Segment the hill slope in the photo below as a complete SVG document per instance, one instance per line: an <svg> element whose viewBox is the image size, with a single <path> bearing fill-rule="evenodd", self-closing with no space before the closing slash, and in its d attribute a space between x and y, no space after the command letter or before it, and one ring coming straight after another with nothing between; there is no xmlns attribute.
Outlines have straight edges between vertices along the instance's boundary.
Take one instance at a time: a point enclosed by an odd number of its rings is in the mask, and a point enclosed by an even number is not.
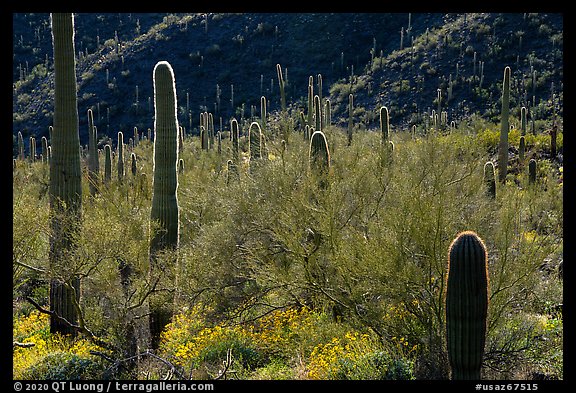
<svg viewBox="0 0 576 393"><path fill-rule="evenodd" d="M300 104L305 96L309 76L323 74L324 97L329 96L334 104L335 119L345 120L348 93L354 93L358 119L373 125L375 108L387 104L391 111L391 121L396 124L414 123L428 107L434 107L437 87L447 98L450 73L453 79L452 96L448 103L442 102L443 110L449 109L451 118L459 119L476 112L489 117L498 112L499 86L504 65L511 65L518 78L513 106L521 100L530 101L534 92L537 117L543 118L551 113L550 90L552 81L562 100L562 39L563 23L561 14L328 14L271 13L251 14L76 14L77 73L81 142L87 144L86 110L93 108L100 135L115 138L118 131L153 128L152 68L157 61L168 60L175 70L180 124L195 133L200 112L206 110L215 114L216 124L221 116L226 129L230 116L249 117L252 104L258 108L261 95L268 97L271 113L279 108L279 95L275 65L279 62L287 73L287 93L289 102ZM49 14L14 14L13 94L13 135L22 130L24 137L47 135L52 119L53 76ZM484 82L479 87L480 61L484 62ZM531 68L536 71L536 84L533 90ZM475 51L477 55L476 67L472 64Z"/></svg>

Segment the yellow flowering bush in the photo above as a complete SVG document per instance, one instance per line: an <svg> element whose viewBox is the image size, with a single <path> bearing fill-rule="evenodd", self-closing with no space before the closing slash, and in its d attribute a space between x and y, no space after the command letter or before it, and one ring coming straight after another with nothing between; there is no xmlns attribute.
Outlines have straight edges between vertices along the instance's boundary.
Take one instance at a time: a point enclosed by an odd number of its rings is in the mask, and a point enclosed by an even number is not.
<svg viewBox="0 0 576 393"><path fill-rule="evenodd" d="M90 353L91 350L99 350L100 348L86 339L81 337L74 339L57 334L51 334L49 331L49 316L34 310L27 315L20 316L13 319L13 338L15 342L34 345L27 347L22 347L16 346L13 351L13 375L14 379L25 378L31 368L33 368L45 358L51 355L64 352L82 359L95 359Z"/></svg>
<svg viewBox="0 0 576 393"><path fill-rule="evenodd" d="M259 348L274 355L280 355L285 352L287 348L301 337L302 335L309 334L313 328L314 320L314 315L308 308L304 307L299 309L293 308L287 308L283 310L277 310L257 320L255 324L247 328L252 339L257 343Z"/></svg>
<svg viewBox="0 0 576 393"><path fill-rule="evenodd" d="M225 357L228 349L232 349L235 359L241 358L245 365L253 363L257 357L252 339L247 331L238 325L232 326L219 325L211 326L203 326L204 322L200 314L199 306L184 314L175 315L172 323L168 324L161 335L161 348L164 354L175 364L185 368L196 367L202 362L211 362L220 360Z"/></svg>
<svg viewBox="0 0 576 393"><path fill-rule="evenodd" d="M338 337L333 337L331 341L318 345L313 349L308 362L308 377L311 379L330 379L337 377L343 367L346 366L351 367L353 371L357 371L359 365L358 361L367 353L374 352L375 344L369 335L355 331L347 332L342 338Z"/></svg>

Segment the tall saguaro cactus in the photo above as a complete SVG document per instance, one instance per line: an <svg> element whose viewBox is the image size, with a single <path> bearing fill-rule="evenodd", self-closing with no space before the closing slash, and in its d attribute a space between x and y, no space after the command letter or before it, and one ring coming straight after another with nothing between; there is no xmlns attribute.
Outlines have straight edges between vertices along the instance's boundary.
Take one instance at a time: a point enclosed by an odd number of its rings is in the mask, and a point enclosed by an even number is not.
<svg viewBox="0 0 576 393"><path fill-rule="evenodd" d="M485 163L483 171L483 180L487 195L494 199L496 198L496 188L495 169L493 163L489 161Z"/></svg>
<svg viewBox="0 0 576 393"><path fill-rule="evenodd" d="M160 266L164 261L157 258L158 252L169 249L177 250L179 242L179 211L177 195L178 179L177 171L178 157L178 129L176 92L174 75L171 65L165 61L160 61L155 65L153 73L155 115L154 162L152 206L150 220L158 224L158 228L151 233L150 246L150 271L152 276L164 270L165 266ZM150 301L150 329L153 347L157 347L161 329L170 321L172 314L171 302L164 299L155 299Z"/></svg>
<svg viewBox="0 0 576 393"><path fill-rule="evenodd" d="M74 37L74 18L72 13L51 13L51 23L54 58L54 106L53 133L51 137L50 181L49 192L51 223L49 262L53 275L51 279L49 296L51 316L50 321L50 332L75 335L76 331L71 324L76 324L78 317L78 305L80 293L80 281L73 271L67 274L64 268L71 265L66 256L74 246L73 235L79 228L81 221L81 208L82 196L79 127L76 80Z"/></svg>
<svg viewBox="0 0 576 393"><path fill-rule="evenodd" d="M88 109L87 113L88 119L88 134L89 138L88 153L88 174L90 195L94 195L97 193L99 180L99 161L97 145L97 128L94 124L93 113L92 109Z"/></svg>
<svg viewBox="0 0 576 393"><path fill-rule="evenodd" d="M124 158L124 141L123 134L120 130L117 135L118 147L117 145L118 159L117 167L118 179L119 183L122 183L125 175Z"/></svg>
<svg viewBox="0 0 576 393"><path fill-rule="evenodd" d="M286 98L285 86L285 82L280 64L276 65L279 87L280 91L281 105L282 120L281 127L283 138L284 140L288 141L290 133L290 126L288 123L287 115L288 115L287 109Z"/></svg>
<svg viewBox="0 0 576 393"><path fill-rule="evenodd" d="M460 232L449 247L447 281L445 297L447 345L449 359L453 380L469 380L480 379L486 335L486 324L488 305L488 289L489 281L487 269L487 252L483 240L473 231Z"/></svg>
<svg viewBox="0 0 576 393"><path fill-rule="evenodd" d="M322 131L315 131L312 135L310 139L309 154L309 160L310 170L314 172L319 175L323 175L328 173L331 164L330 159L330 155L327 141L325 135Z"/></svg>
<svg viewBox="0 0 576 393"><path fill-rule="evenodd" d="M501 125L500 138L498 156L498 160L499 180L501 183L505 183L507 174L508 156L508 134L510 129L509 124L509 111L510 89L511 68L507 66L504 71L503 89L502 96Z"/></svg>
<svg viewBox="0 0 576 393"><path fill-rule="evenodd" d="M382 106L379 112L380 116L381 140L383 144L387 143L389 139L389 115L388 108L384 106Z"/></svg>

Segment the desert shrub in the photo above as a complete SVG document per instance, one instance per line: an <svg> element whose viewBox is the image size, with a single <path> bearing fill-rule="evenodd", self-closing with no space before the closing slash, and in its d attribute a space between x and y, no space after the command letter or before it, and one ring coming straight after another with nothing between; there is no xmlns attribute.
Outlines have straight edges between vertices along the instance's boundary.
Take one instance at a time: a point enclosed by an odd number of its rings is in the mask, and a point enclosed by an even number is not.
<svg viewBox="0 0 576 393"><path fill-rule="evenodd" d="M32 380L75 380L98 379L102 379L102 375L104 368L101 363L93 359L83 357L66 352L52 352L37 360L38 361L23 371L21 378Z"/></svg>

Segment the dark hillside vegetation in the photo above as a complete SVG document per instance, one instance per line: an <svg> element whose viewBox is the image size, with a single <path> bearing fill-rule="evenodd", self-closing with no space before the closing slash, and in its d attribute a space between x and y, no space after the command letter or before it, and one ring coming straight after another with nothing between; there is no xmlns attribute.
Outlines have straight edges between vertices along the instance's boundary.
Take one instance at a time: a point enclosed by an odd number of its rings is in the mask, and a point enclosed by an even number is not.
<svg viewBox="0 0 576 393"><path fill-rule="evenodd" d="M279 92L275 66L279 62L287 74L286 94L290 102L297 102L305 91L309 75L321 73L324 78L324 95L328 95L329 85L353 70L361 70L370 58L370 48L376 43L377 50L387 54L396 49L396 42L389 40L390 31L399 31L408 20L408 15L384 14L311 14L287 13L273 14L77 14L77 33L79 108L83 112L89 108L93 108L101 135L105 134L115 140L117 131L129 131L135 126L143 130L151 127L152 101L151 69L158 60L169 60L178 78L179 121L198 135L196 123L201 111L211 111L226 124L231 117L250 117L252 105L259 105L260 96L265 95L270 102L270 112L279 110ZM14 46L13 79L15 84L13 131L39 139L47 134L52 114L52 59L48 14L14 14ZM434 26L442 22L442 14L414 14L413 19L415 33L422 33L425 26ZM86 118L81 117L81 141L87 143Z"/></svg>

